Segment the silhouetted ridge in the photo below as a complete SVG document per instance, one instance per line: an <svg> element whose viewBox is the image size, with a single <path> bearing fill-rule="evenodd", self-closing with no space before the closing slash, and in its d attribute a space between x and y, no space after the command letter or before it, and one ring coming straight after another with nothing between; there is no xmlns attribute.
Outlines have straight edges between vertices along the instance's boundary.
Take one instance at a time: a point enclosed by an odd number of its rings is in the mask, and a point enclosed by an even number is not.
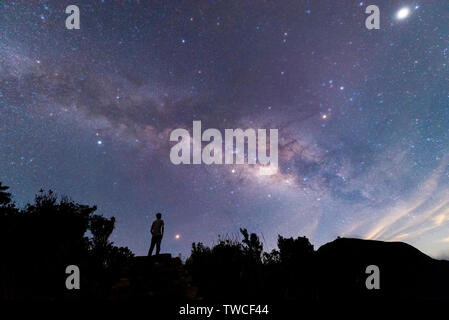
<svg viewBox="0 0 449 320"><path fill-rule="evenodd" d="M384 255L391 255L393 259L413 258L417 261L422 261L422 263L430 263L433 259L416 248L404 242L388 242L376 240L366 240L354 238L338 238L331 242L327 243L320 247L317 251L318 254L323 254L327 251L340 251L358 255L362 257L366 256L367 258L374 255L381 250Z"/></svg>
<svg viewBox="0 0 449 320"><path fill-rule="evenodd" d="M449 272L449 266L447 262L433 259L412 246L401 242L389 242L343 238L339 238L320 247L316 252L318 269L319 290L321 298L332 299L337 296L341 298L359 298L369 297L401 299L435 299L448 298ZM380 270L380 290L366 290L365 281L368 276L365 272L368 265L377 265Z"/></svg>

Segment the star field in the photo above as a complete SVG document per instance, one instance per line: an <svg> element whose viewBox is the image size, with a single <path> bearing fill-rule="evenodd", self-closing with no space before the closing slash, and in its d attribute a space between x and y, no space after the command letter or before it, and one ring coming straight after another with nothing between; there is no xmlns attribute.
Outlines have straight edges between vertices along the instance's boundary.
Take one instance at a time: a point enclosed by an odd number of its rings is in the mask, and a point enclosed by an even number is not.
<svg viewBox="0 0 449 320"><path fill-rule="evenodd" d="M0 6L0 180L10 187L19 206L29 202L40 188L51 189L82 203L97 204L99 213L118 218L112 241L141 255L147 252L150 240L149 228L156 212L162 212L167 227L161 251L188 255L192 241L210 243L220 234L237 234L240 226L261 235L266 249L275 248L277 235L294 236L306 235L316 247L339 236L404 241L435 257L449 255L449 3L442 1L411 1L406 6L390 1L377 1L381 14L380 30L366 30L365 3L357 1L209 1L77 1L81 14L81 30L67 30L65 8L70 4L63 1L4 1ZM173 165L170 161L170 132L177 128L192 129L192 120L201 120L204 128L279 128L279 168L274 170L248 165Z"/></svg>

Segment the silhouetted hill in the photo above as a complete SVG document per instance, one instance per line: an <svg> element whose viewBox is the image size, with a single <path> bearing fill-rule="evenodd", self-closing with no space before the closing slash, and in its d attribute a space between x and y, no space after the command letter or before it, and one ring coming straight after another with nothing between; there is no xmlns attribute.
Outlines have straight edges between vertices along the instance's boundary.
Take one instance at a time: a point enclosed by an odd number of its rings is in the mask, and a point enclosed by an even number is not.
<svg viewBox="0 0 449 320"><path fill-rule="evenodd" d="M318 290L320 299L344 299L348 298L355 299L373 298L382 299L429 299L434 300L449 299L449 262L433 259L410 245L400 242L388 242L356 239L340 238L332 242L325 244L317 250L316 255ZM365 273L368 265L375 265L379 267L380 273L380 290L366 290L365 282L369 274Z"/></svg>

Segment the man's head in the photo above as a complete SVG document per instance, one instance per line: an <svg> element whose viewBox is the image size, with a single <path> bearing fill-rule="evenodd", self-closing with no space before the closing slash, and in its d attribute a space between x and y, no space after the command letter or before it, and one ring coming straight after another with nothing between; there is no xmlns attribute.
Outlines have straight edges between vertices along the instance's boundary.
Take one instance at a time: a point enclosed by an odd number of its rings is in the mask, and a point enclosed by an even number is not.
<svg viewBox="0 0 449 320"><path fill-rule="evenodd" d="M161 213L157 213L156 215L157 219L161 219L162 216Z"/></svg>

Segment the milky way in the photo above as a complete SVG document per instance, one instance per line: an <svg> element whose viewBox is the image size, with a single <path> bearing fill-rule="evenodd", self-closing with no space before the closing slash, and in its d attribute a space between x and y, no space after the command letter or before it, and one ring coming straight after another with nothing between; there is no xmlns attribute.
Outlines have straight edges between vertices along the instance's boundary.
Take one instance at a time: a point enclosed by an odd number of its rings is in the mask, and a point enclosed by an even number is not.
<svg viewBox="0 0 449 320"><path fill-rule="evenodd" d="M167 227L162 251L187 255L192 241L210 244L220 235L235 236L241 226L260 235L267 250L275 247L277 235L296 236L306 235L316 247L339 236L405 241L434 256L449 255L449 5L447 1L409 1L407 15L401 2L377 0L381 17L379 30L366 30L366 4L358 1L188 1L77 1L81 14L81 30L65 29L65 7L71 4L63 1L3 1L0 13L0 181L9 186L19 206L31 201L39 188L50 189L85 204L97 204L99 213L118 218L112 239L116 244L127 246L137 254L145 254L149 245L149 226L156 212L161 211ZM193 120L200 120L205 128L279 128L279 169L270 171L257 165L173 165L170 160L170 132L176 128L191 129Z"/></svg>

